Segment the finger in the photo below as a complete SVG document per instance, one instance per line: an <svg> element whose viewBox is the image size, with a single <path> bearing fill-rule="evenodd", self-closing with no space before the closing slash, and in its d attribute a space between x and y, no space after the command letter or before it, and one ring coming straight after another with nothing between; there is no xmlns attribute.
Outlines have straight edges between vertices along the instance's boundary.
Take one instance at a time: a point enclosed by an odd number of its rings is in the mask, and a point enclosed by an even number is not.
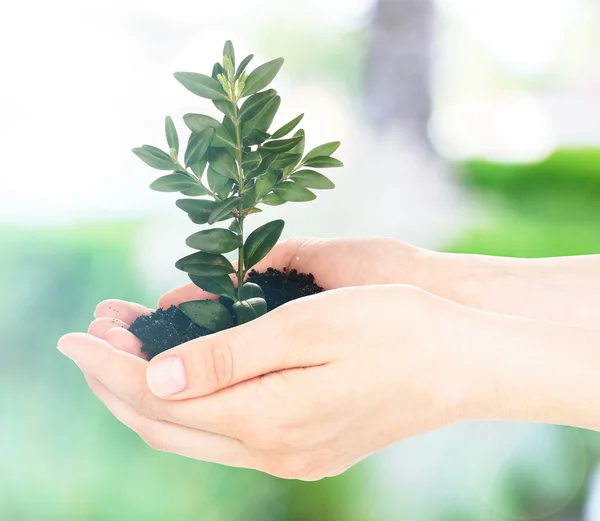
<svg viewBox="0 0 600 521"><path fill-rule="evenodd" d="M322 365L332 360L326 349L313 349L310 334L306 334L306 324L312 322L311 316L306 313L293 313L297 310L279 308L265 316L244 325L194 340L158 355L149 362L147 373L148 384L153 393L164 399L181 400L209 395L242 382L276 371Z"/></svg>
<svg viewBox="0 0 600 521"><path fill-rule="evenodd" d="M157 398L149 389L145 377L147 365L146 361L125 351L118 350L106 341L86 334L72 333L61 338L58 343L59 350L77 364L86 375L95 377L113 393L131 405L142 414L151 418L169 420L170 418L164 406L168 403Z"/></svg>
<svg viewBox="0 0 600 521"><path fill-rule="evenodd" d="M147 444L156 449L177 454L199 460L217 463L242 468L256 468L254 459L239 440L233 438L177 425L167 422L149 419L141 415L130 405L109 391L100 381L93 377L86 376L90 388L116 418L139 435Z"/></svg>
<svg viewBox="0 0 600 521"><path fill-rule="evenodd" d="M171 402L160 399L151 392L147 384L146 377L147 362L126 352L116 349L106 341L86 334L72 333L59 339L59 350L66 356L72 359L87 376L96 378L112 393L133 407L138 413L150 419L166 421L219 434L228 435L237 431L235 423L247 412L236 401L219 397L207 403L191 404L185 401Z"/></svg>
<svg viewBox="0 0 600 521"><path fill-rule="evenodd" d="M94 320L90 325L87 333L98 338L104 338L107 331L113 328L117 328L128 329L130 325L121 320L116 318L106 317L102 317Z"/></svg>
<svg viewBox="0 0 600 521"><path fill-rule="evenodd" d="M149 314L153 311L139 304L120 300L107 300L100 303L96 308L94 315L97 318L109 317L110 318L117 318L128 324L132 324L141 314Z"/></svg>
<svg viewBox="0 0 600 521"><path fill-rule="evenodd" d="M141 340L125 329L121 328L112 328L107 331L104 336L104 340L111 344L114 348L145 359L145 355L142 352L142 348L143 344Z"/></svg>

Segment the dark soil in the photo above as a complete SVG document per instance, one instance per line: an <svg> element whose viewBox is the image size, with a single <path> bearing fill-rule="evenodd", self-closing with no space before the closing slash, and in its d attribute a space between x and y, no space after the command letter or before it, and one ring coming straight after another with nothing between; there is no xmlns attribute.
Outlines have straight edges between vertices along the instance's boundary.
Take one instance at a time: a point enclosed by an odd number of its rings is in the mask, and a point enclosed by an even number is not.
<svg viewBox="0 0 600 521"><path fill-rule="evenodd" d="M150 359L167 350L194 339L211 334L211 332L194 324L179 308L173 306L166 310L160 309L150 315L141 316L132 324L129 330L143 342L142 352ZM252 271L248 274L247 281L257 284L263 289L269 312L292 300L322 292L324 289L316 284L312 274L298 273L295 269L288 272L269 268L263 273ZM226 299L220 299L229 308L232 303Z"/></svg>

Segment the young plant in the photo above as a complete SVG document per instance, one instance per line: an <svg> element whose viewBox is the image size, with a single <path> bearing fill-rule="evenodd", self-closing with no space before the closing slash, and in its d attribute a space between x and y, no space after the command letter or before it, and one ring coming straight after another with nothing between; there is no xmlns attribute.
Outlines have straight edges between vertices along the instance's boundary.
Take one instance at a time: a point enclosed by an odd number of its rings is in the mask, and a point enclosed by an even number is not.
<svg viewBox="0 0 600 521"><path fill-rule="evenodd" d="M249 215L261 211L260 205L278 206L290 202L304 202L316 199L313 189L333 189L335 184L314 169L341 167L342 163L331 156L339 148L340 142L325 143L304 155L306 133L299 129L290 137L303 118L303 113L272 133L270 128L282 101L275 89L267 89L282 67L282 58L265 63L248 74L247 68L254 55L244 58L237 66L233 45L229 40L225 45L222 63L215 63L211 76L189 72L176 72L174 77L192 93L212 101L215 107L225 115L221 121L202 114L187 114L182 118L191 132L184 151L180 150L179 136L171 116L166 118L165 129L169 153L148 144L132 150L140 159L155 169L173 172L153 181L151 189L163 192L180 192L189 197L177 200L176 205L187 213L192 222L200 225L230 222L229 226L202 230L187 238L187 245L198 251L177 261L176 267L188 274L193 283L204 290L222 297L220 301L205 300L182 303L179 307L197 326L215 332L253 320L268 312L262 289L256 284L244 283L247 272L267 255L279 239L284 227L284 220L274 220L256 229L245 238L245 220ZM237 270L224 255L237 250ZM230 276L235 273L237 288Z"/></svg>

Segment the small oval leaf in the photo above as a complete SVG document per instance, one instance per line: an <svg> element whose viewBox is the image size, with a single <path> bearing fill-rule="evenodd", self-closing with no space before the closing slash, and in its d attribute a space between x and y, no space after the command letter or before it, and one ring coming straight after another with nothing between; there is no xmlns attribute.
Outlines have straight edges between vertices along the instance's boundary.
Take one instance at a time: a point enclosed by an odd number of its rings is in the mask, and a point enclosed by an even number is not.
<svg viewBox="0 0 600 521"><path fill-rule="evenodd" d="M262 203L263 203L270 206L279 206L285 204L287 201L283 199L274 193L270 193L263 198Z"/></svg>
<svg viewBox="0 0 600 521"><path fill-rule="evenodd" d="M337 151L341 144L338 140L337 142L332 142L321 145L315 148L308 153L304 159L305 162L310 159L317 157L326 157L330 156Z"/></svg>
<svg viewBox="0 0 600 521"><path fill-rule="evenodd" d="M279 153L287 152L295 148L304 138L300 136L292 138L272 141L266 142L261 146L259 150L266 153Z"/></svg>
<svg viewBox="0 0 600 521"><path fill-rule="evenodd" d="M267 313L267 306L266 301L262 298L252 298L247 300L236 302L233 306L233 310L235 311L237 318L237 324L243 324L252 321Z"/></svg>
<svg viewBox="0 0 600 521"><path fill-rule="evenodd" d="M270 192L277 183L279 179L279 174L275 171L271 171L262 176L256 181L255 188L255 193L258 199L259 198L263 197Z"/></svg>
<svg viewBox="0 0 600 521"><path fill-rule="evenodd" d="M253 53L242 60L239 65L236 71L235 77L236 81L241 75L244 71L254 56Z"/></svg>
<svg viewBox="0 0 600 521"><path fill-rule="evenodd" d="M270 167L274 170L279 170L287 167L291 165L297 165L301 158L301 154L285 153L278 155L276 159Z"/></svg>
<svg viewBox="0 0 600 521"><path fill-rule="evenodd" d="M248 76L242 96L248 96L260 91L267 87L276 76L284 63L284 58L277 58L258 67Z"/></svg>
<svg viewBox="0 0 600 521"><path fill-rule="evenodd" d="M191 197L197 197L207 195L210 193L202 186L198 185L184 190L180 190L180 192L184 195Z"/></svg>
<svg viewBox="0 0 600 521"><path fill-rule="evenodd" d="M231 263L222 255L213 254L202 252L198 252L185 257L177 261L176 268L189 274L204 276L213 276L228 275L235 272Z"/></svg>
<svg viewBox="0 0 600 521"><path fill-rule="evenodd" d="M262 158L259 152L255 151L244 154L242 164L243 168L247 171L251 171L256 169L261 164Z"/></svg>
<svg viewBox="0 0 600 521"><path fill-rule="evenodd" d="M331 168L342 167L343 163L337 159L330 157L322 156L318 156L303 162L304 166L316 168Z"/></svg>
<svg viewBox="0 0 600 521"><path fill-rule="evenodd" d="M220 175L235 181L238 179L238 173L237 164L234 158L229 153L224 150L220 149L222 151L211 156L210 167Z"/></svg>
<svg viewBox="0 0 600 521"><path fill-rule="evenodd" d="M179 151L179 140L177 131L173 121L171 117L167 116L165 120L165 132L168 145L170 149L174 149L177 155Z"/></svg>
<svg viewBox="0 0 600 521"><path fill-rule="evenodd" d="M277 96L277 91L273 89L270 89L249 97L242 105L239 112L239 117L241 122L249 121L262 111L269 102Z"/></svg>
<svg viewBox="0 0 600 521"><path fill-rule="evenodd" d="M213 332L221 331L233 327L234 323L232 316L229 310L220 303L212 300L202 300L198 301L191 301L182 303L178 307L184 313L197 325Z"/></svg>
<svg viewBox="0 0 600 521"><path fill-rule="evenodd" d="M231 41L227 40L224 46L223 55L229 57L230 60L234 67L235 67L235 53L233 45Z"/></svg>
<svg viewBox="0 0 600 521"><path fill-rule="evenodd" d="M208 224L214 224L215 222L229 218L232 211L240 206L240 198L236 196L227 199L221 203L213 211L209 217Z"/></svg>
<svg viewBox="0 0 600 521"><path fill-rule="evenodd" d="M214 228L215 229L203 230L194 234L187 238L186 243L189 247L210 253L228 253L236 249L240 246L240 240L238 236L228 229Z"/></svg>
<svg viewBox="0 0 600 521"><path fill-rule="evenodd" d="M183 190L190 189L198 185L187 175L180 172L175 173L161 177L153 182L149 187L153 190L161 192L178 192Z"/></svg>
<svg viewBox="0 0 600 521"><path fill-rule="evenodd" d="M284 220L274 220L258 228L250 234L246 240L244 247L244 258L245 268L249 269L258 263L268 254L278 241L285 225Z"/></svg>
<svg viewBox="0 0 600 521"><path fill-rule="evenodd" d="M234 105L229 101L213 101L213 103L217 109L221 111L224 114L231 119L235 119L235 114Z"/></svg>
<svg viewBox="0 0 600 521"><path fill-rule="evenodd" d="M304 202L316 199L316 195L302 185L289 181L284 181L275 186L273 190L275 194L285 201L294 202Z"/></svg>
<svg viewBox="0 0 600 521"><path fill-rule="evenodd" d="M292 175L293 181L307 188L318 189L331 189L335 188L335 184L327 177L313 170L300 170Z"/></svg>
<svg viewBox="0 0 600 521"><path fill-rule="evenodd" d="M210 293L228 298L232 300L235 299L235 290L233 282L229 275L225 275L214 277L205 277L194 275L189 275L190 280L199 288Z"/></svg>
<svg viewBox="0 0 600 521"><path fill-rule="evenodd" d="M242 285L242 296L243 300L247 300L253 298L264 298L264 292L260 286L254 283L247 282Z"/></svg>
<svg viewBox="0 0 600 521"><path fill-rule="evenodd" d="M231 192L234 182L232 179L223 176L218 173L211 167L208 169L207 176L208 184L212 191L216 193L219 198L223 200L227 198Z"/></svg>
<svg viewBox="0 0 600 521"><path fill-rule="evenodd" d="M218 81L211 77L203 74L190 72L177 72L173 75L181 84L191 92L201 97L213 100L226 100L228 99Z"/></svg>
<svg viewBox="0 0 600 521"><path fill-rule="evenodd" d="M272 136L273 139L277 139L281 138L285 136L290 132L300 123L304 116L304 114L302 114L297 117L277 130Z"/></svg>
<svg viewBox="0 0 600 521"><path fill-rule="evenodd" d="M148 165L159 170L176 170L177 166L173 162L169 154L155 147L148 145L144 145L143 147L133 148L133 153Z"/></svg>
<svg viewBox="0 0 600 521"><path fill-rule="evenodd" d="M187 199L180 199L175 202L177 206L188 214L189 218L196 224L207 224L209 217L213 210L218 207L219 203L211 200Z"/></svg>
<svg viewBox="0 0 600 521"><path fill-rule="evenodd" d="M212 128L208 128L197 134L191 133L185 153L185 162L186 168L198 163L204 158L216 131Z"/></svg>

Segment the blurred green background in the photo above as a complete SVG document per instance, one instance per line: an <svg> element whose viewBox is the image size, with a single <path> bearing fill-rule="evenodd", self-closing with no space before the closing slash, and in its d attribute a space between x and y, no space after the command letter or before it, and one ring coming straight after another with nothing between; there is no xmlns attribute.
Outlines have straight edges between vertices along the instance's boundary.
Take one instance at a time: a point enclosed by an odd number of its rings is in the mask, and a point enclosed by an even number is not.
<svg viewBox="0 0 600 521"><path fill-rule="evenodd" d="M338 477L311 484L280 480L251 471L230 469L153 451L109 414L88 389L80 373L54 349L62 333L86 330L98 301L116 297L152 306L162 291L186 281L170 266L180 253L189 225L166 200L147 191L148 173L129 156L129 149L143 142L161 143L163 114L182 114L196 104L169 79L175 69L204 70L218 54L224 39L237 35L244 51L286 56L286 76L280 81L285 105L306 110L316 142L342 138L347 172L336 175L340 189L305 207L284 212L292 234L328 235L383 234L448 251L529 257L600 253L600 62L600 40L593 21L600 21L600 7L593 1L432 2L403 0L315 2L292 6L265 0L248 5L232 0L210 7L179 0L168 9L156 2L91 2L85 6L62 0L52 7L34 1L38 16L31 21L27 7L14 5L0 27L16 51L5 59L12 72L0 106L13 126L0 132L8 152L5 184L0 189L0 348L3 362L0 366L0 521L106 520L389 521L403 519L423 521L600 520L600 488L594 477L600 454L600 434L559 427L485 423L455 427L403 442ZM373 210L368 217L350 219L358 202ZM378 183L365 197L364 183ZM41 92L36 74L45 78Z"/></svg>

